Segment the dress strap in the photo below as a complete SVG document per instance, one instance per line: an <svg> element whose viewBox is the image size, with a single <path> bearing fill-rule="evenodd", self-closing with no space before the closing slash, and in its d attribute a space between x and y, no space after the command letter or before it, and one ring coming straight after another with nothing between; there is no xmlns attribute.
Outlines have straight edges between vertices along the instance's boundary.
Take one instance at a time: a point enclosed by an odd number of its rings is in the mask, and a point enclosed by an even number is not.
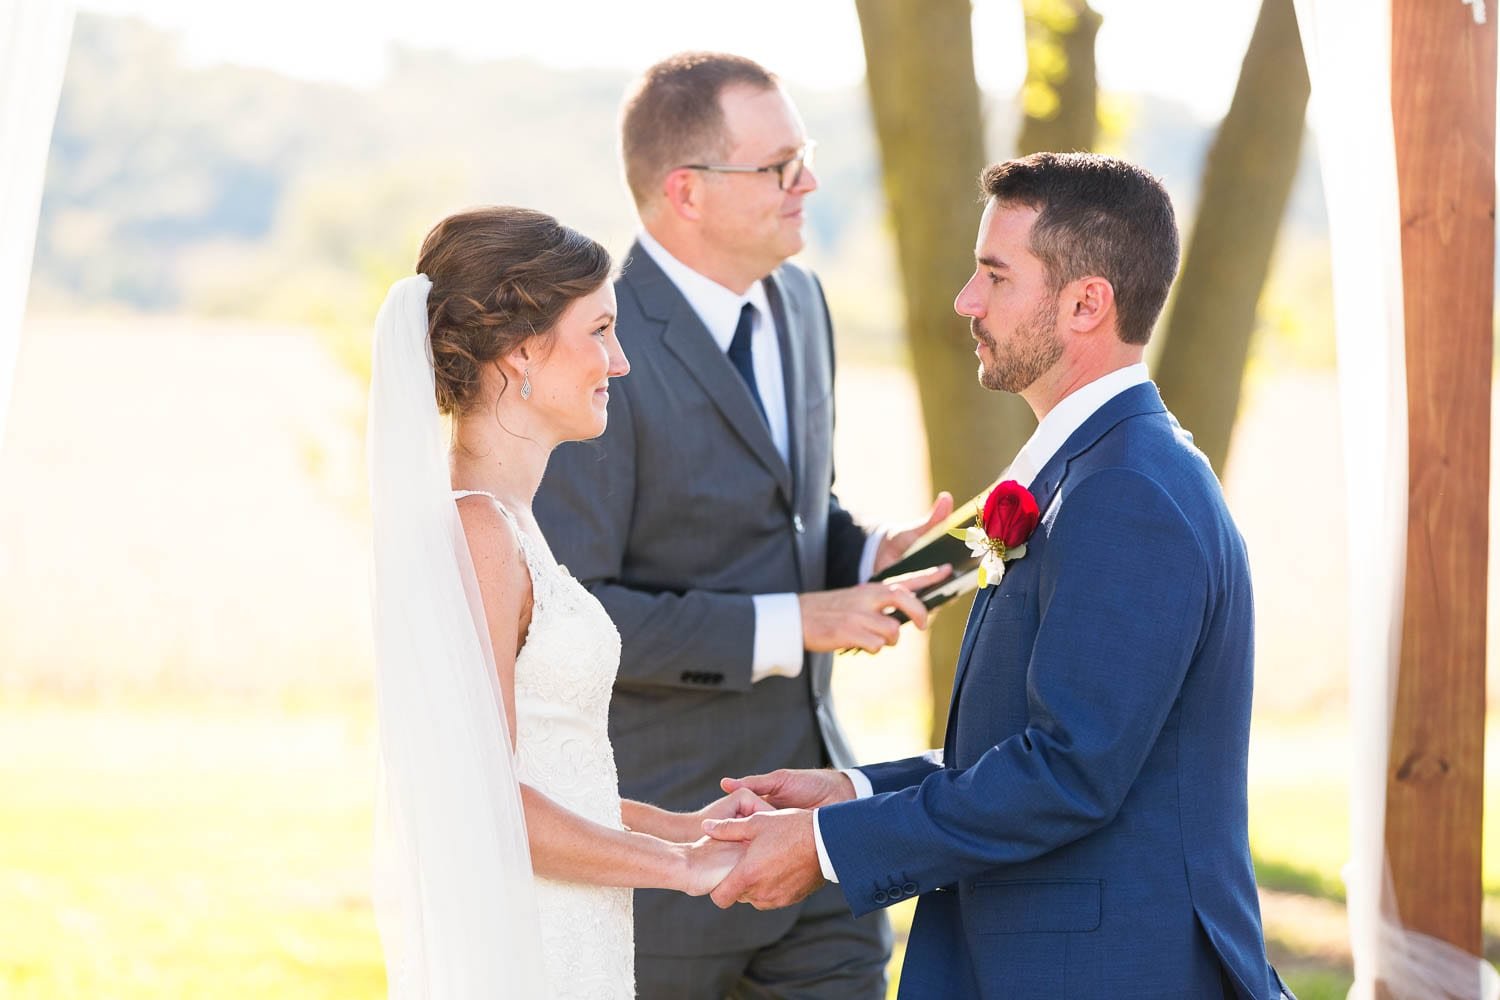
<svg viewBox="0 0 1500 1000"><path fill-rule="evenodd" d="M519 527L515 522L513 515L494 494L481 490L454 490L452 494L453 499L457 501L470 496L479 495L487 497L492 501L509 523L519 532Z"/></svg>

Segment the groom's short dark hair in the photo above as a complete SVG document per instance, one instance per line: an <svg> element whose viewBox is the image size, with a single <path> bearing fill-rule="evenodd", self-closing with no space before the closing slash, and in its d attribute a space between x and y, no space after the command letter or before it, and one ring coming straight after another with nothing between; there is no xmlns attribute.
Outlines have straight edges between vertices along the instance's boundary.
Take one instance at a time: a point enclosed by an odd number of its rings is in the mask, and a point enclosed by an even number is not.
<svg viewBox="0 0 1500 1000"><path fill-rule="evenodd" d="M1179 263L1179 235L1170 198L1159 180L1138 166L1116 158L1094 154L1043 152L989 166L980 177L984 194L1002 204L1020 204L1039 211L1030 233L1030 249L1045 265L1053 291L1078 278L1097 275L1109 281L1114 289L1120 340L1134 345L1147 343L1166 299Z"/></svg>
<svg viewBox="0 0 1500 1000"><path fill-rule="evenodd" d="M779 86L776 76L751 59L726 53L706 52L683 52L667 58L649 67L627 95L621 111L621 151L627 183L638 207L644 207L658 192L663 178L672 170L689 163L720 159L726 153L726 139L720 96L731 86L746 86L763 91Z"/></svg>

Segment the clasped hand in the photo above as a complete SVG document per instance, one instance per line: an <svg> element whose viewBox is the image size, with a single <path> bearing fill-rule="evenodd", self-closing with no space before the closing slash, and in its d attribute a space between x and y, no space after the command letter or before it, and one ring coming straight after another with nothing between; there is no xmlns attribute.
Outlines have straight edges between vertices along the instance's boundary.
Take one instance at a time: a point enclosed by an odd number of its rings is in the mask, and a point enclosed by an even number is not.
<svg viewBox="0 0 1500 1000"><path fill-rule="evenodd" d="M686 843L680 845L687 871L681 887L688 895L699 896L709 893L725 878L746 853L744 845L711 838L703 833L704 823L745 817L761 812L771 811L775 808L747 786L728 787L723 788L727 794L696 811L681 815L685 823L681 833L672 834Z"/></svg>
<svg viewBox="0 0 1500 1000"><path fill-rule="evenodd" d="M736 902L746 902L759 909L773 909L794 904L818 889L825 882L816 850L812 809L854 798L854 788L847 775L832 769L806 770L783 769L764 775L724 779L720 784L729 795L751 792L767 806L732 818L706 818L702 828L715 842L739 847L743 853L733 868L709 893L715 904L725 909Z"/></svg>

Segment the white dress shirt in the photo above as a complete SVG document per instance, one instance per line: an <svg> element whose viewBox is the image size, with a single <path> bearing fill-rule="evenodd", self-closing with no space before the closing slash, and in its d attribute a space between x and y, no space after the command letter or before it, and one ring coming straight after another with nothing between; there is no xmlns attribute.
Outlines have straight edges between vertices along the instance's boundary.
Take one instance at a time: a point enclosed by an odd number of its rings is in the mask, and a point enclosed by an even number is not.
<svg viewBox="0 0 1500 1000"><path fill-rule="evenodd" d="M757 308L751 335L752 366L773 443L784 462L789 460L789 430L781 352L774 318L763 282L757 281L743 294L734 292L679 261L644 229L637 236L638 242L693 308L721 351L727 353L746 302ZM752 683L773 676L795 677L801 674L804 652L800 605L795 593L754 595L755 625L752 661ZM883 532L875 532L867 539L860 564L861 579L868 579Z"/></svg>
<svg viewBox="0 0 1500 1000"><path fill-rule="evenodd" d="M1120 393L1149 380L1149 373L1144 362L1115 370L1078 389L1058 403L1042 420L1001 478L1015 481L1029 488L1036 476L1066 442L1095 412ZM814 828L816 848L823 875L828 881L837 882L837 878L823 842L817 814L814 809ZM851 779L857 798L869 797L873 792L872 784L858 767L842 771ZM940 765L942 761L942 749L928 751L928 756Z"/></svg>

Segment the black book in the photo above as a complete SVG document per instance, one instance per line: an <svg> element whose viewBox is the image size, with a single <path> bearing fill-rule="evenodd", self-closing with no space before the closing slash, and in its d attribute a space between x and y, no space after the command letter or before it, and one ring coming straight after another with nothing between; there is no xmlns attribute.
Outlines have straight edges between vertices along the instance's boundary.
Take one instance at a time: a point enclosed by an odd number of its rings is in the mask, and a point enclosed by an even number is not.
<svg viewBox="0 0 1500 1000"><path fill-rule="evenodd" d="M1003 480L996 480L968 502L956 508L949 518L917 540L898 561L872 577L873 581L884 581L896 576L945 564L952 564L953 575L916 593L928 610L934 610L977 589L977 580L980 558L972 554L964 541L952 534L973 526L990 492ZM903 613L895 610L894 615L901 623L909 620Z"/></svg>

